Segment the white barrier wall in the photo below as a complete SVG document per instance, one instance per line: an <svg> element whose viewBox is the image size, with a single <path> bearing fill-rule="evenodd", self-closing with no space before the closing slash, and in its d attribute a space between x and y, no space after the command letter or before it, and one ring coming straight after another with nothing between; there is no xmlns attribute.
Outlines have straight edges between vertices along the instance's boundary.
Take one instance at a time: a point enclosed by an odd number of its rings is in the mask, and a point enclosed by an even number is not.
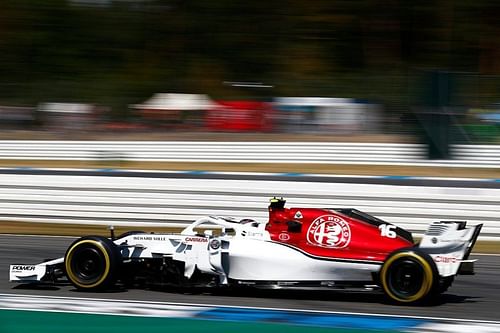
<svg viewBox="0 0 500 333"><path fill-rule="evenodd" d="M287 206L328 207L355 207L414 232L422 233L430 222L438 220L466 220L473 224L484 223L481 239L500 239L500 189L379 185L344 183L326 183L295 181L279 181L157 178L89 176L36 175L0 174L0 220L98 224L102 225L157 226L162 225L183 226L197 218L207 215L219 215L266 220L268 199L274 195L282 196L288 200Z"/></svg>
<svg viewBox="0 0 500 333"><path fill-rule="evenodd" d="M186 141L20 141L0 141L0 159L31 160L110 160L176 162L220 162L243 163L312 163L333 164L338 163L361 164L422 165L470 166L481 167L498 167L500 163L500 146L455 145L450 148L455 160L430 161L426 159L426 146L419 144L357 143L313 142L208 142Z"/></svg>
<svg viewBox="0 0 500 333"><path fill-rule="evenodd" d="M51 141L0 141L0 159L11 159L60 160L91 160L114 159L137 161L168 161L191 162L256 162L275 163L279 162L302 163L336 163L348 161L357 162L381 162L390 161L397 162L414 160L423 158L425 154L425 147L421 145L407 144L351 143L301 142L208 142L186 141Z"/></svg>

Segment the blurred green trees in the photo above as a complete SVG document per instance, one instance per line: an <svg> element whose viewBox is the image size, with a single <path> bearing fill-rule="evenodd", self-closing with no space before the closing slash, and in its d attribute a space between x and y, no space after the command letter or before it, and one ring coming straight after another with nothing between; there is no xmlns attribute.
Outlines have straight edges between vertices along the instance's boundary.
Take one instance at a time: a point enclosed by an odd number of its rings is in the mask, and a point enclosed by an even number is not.
<svg viewBox="0 0 500 333"><path fill-rule="evenodd" d="M419 70L434 69L478 73L463 80L454 102L480 105L496 101L500 81L494 76L500 73L500 45L497 37L500 30L500 3L489 0L466 1L344 0L320 0L308 1L286 0L261 1L217 0L126 1L72 0L3 0L0 12L0 103L24 105L43 101L88 102L110 105L119 114L123 114L128 104L141 101L156 92L202 92L218 98L232 98L250 94L256 97L299 95L350 97L376 100L397 114L406 111L415 93L415 79ZM254 81L274 85L272 90L240 91L222 83L226 81Z"/></svg>

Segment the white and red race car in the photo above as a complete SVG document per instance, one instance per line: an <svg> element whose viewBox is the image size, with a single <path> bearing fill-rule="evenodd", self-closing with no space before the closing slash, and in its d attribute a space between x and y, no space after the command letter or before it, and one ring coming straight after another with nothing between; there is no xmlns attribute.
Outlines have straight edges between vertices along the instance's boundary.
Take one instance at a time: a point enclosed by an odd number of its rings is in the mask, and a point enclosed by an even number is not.
<svg viewBox="0 0 500 333"><path fill-rule="evenodd" d="M350 208L321 209L315 208L285 208L285 200L273 198L269 207L269 221L263 223L248 219L239 221L229 218L214 216L200 218L178 234L129 232L117 237L88 236L78 239L71 244L63 257L34 265L15 264L10 266L10 280L19 283L56 283L66 278L79 290L104 290L120 285L135 285L142 283L182 286L202 286L215 287L248 286L258 288L328 288L370 290L381 289L391 300L401 303L419 302L446 290L458 273L472 273L473 261L468 258L482 226L466 227L466 222L444 221L432 223L418 245L415 246L411 233L363 212Z"/></svg>

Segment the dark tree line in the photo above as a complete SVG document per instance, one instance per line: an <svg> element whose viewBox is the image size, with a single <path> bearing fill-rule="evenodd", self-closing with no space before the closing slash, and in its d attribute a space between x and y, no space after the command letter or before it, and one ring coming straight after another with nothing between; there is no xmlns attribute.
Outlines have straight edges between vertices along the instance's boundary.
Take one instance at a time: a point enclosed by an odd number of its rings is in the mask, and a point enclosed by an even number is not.
<svg viewBox="0 0 500 333"><path fill-rule="evenodd" d="M479 74L459 85L457 96L472 102L495 100L498 85L494 75L500 74L500 46L497 40L500 29L500 3L488 0L469 1L341 0L298 1L294 0L250 1L229 0L113 1L55 0L4 0L0 5L0 103L22 105L48 101L73 101L98 103L111 106L118 112L125 110L127 104L139 102L156 92L202 92L218 98L225 98L314 95L363 98L379 101L398 111L405 109L415 94L418 71L435 69ZM274 85L272 89L252 91L238 90L223 83L229 81L252 81Z"/></svg>

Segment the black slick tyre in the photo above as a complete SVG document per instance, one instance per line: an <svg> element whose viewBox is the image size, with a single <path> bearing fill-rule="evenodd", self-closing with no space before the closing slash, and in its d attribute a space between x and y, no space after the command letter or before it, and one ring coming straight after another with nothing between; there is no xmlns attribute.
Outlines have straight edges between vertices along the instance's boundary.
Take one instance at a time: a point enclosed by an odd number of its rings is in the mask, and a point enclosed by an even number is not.
<svg viewBox="0 0 500 333"><path fill-rule="evenodd" d="M433 294L437 284L438 278L438 272L435 264L430 256L416 249L404 249L396 251L389 256L384 263L380 271L380 283L383 290L386 295L391 301L399 303L411 304L423 302Z"/></svg>
<svg viewBox="0 0 500 333"><path fill-rule="evenodd" d="M72 243L66 252L64 259L65 270L68 279L77 289L84 290L101 290L112 287L116 281L118 271L121 264L121 256L117 247L112 241L107 238L99 236L87 236L79 239Z"/></svg>

